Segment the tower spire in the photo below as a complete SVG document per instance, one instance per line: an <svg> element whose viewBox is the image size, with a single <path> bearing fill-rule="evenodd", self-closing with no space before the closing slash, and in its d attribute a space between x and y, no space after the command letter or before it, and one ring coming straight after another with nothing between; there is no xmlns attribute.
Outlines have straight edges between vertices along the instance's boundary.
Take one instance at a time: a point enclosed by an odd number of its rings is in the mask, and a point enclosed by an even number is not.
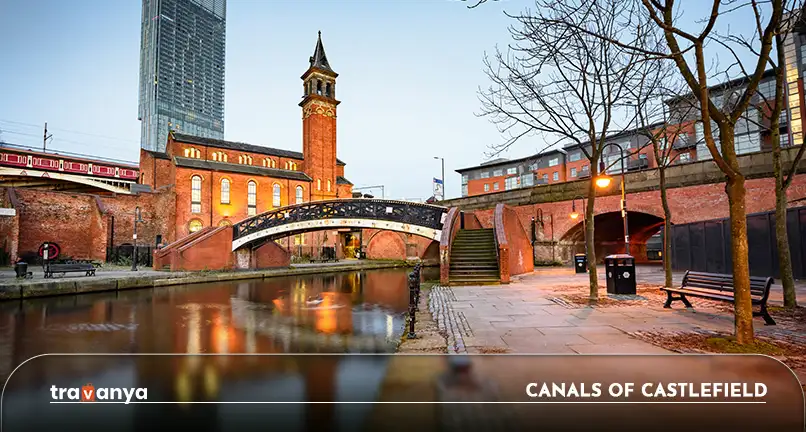
<svg viewBox="0 0 806 432"><path fill-rule="evenodd" d="M326 56L321 37L321 31L319 31L317 43L313 54L310 58L310 67L324 70L334 72L330 66Z"/></svg>

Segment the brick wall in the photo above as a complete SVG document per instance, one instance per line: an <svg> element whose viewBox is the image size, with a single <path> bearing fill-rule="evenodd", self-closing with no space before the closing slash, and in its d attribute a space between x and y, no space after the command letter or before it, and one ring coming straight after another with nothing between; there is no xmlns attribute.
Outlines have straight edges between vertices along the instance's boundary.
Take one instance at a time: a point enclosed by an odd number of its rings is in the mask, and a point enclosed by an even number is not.
<svg viewBox="0 0 806 432"><path fill-rule="evenodd" d="M265 268L286 267L290 266L290 253L273 241L271 241L256 249L253 253L253 268L261 269Z"/></svg>
<svg viewBox="0 0 806 432"><path fill-rule="evenodd" d="M232 250L232 227L218 227L189 243L172 251L171 264L171 271L227 270L234 268L234 260Z"/></svg>
<svg viewBox="0 0 806 432"><path fill-rule="evenodd" d="M304 106L303 111L310 110L311 114L303 119L303 138L304 172L313 179L312 200L335 199L337 191L336 178L337 174L336 159L336 109L314 100ZM330 192L327 189L327 181L331 182Z"/></svg>

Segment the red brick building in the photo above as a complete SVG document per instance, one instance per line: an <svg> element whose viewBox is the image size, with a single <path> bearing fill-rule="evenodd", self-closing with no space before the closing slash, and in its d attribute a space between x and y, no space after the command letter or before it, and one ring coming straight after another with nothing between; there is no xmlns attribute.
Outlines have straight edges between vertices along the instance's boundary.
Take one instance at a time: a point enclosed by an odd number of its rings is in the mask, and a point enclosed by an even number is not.
<svg viewBox="0 0 806 432"><path fill-rule="evenodd" d="M135 209L139 207L144 223L138 224L137 244L150 246L171 243L203 228L234 224L248 217L281 207L304 202L352 197L352 183L345 178L345 163L337 158L336 125L337 114L336 81L338 75L329 64L320 35L308 68L301 77L303 83L302 118L303 127L302 152L188 135L177 132L169 133L165 153L141 150L139 165L104 161L90 157L70 157L51 152L40 152L0 145L0 265L20 256L30 262L44 243L58 244L61 257L105 261L113 247L133 243ZM346 229L308 233L277 241L295 255L318 254L323 246L336 246L337 257L347 257L359 247L371 258L400 259L437 255L435 243L428 239L389 231Z"/></svg>

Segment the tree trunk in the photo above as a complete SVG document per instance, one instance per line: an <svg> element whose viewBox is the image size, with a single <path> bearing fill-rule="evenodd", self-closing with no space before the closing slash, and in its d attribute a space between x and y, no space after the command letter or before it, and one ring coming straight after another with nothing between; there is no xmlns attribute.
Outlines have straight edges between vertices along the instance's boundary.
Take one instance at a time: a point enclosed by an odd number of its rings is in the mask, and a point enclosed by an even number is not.
<svg viewBox="0 0 806 432"><path fill-rule="evenodd" d="M594 181L596 175L592 163L591 174L589 185L587 205L585 210L586 228L585 238L588 269L590 285L589 297L592 299L598 299L598 277L596 263L596 258L594 236L594 206L596 194L596 187Z"/></svg>
<svg viewBox="0 0 806 432"><path fill-rule="evenodd" d="M776 243L779 261L780 276L784 294L784 308L795 308L797 305L796 295L788 237L788 233L786 220L787 206L787 187L784 186L784 172L781 161L780 133L778 132L779 122L773 119L772 124L773 133L771 138L773 143L772 145L773 149L772 153L775 182L776 205L775 208L775 221Z"/></svg>
<svg viewBox="0 0 806 432"><path fill-rule="evenodd" d="M776 175L776 196L775 221L776 243L778 252L780 275L784 296L784 308L793 308L797 307L797 303L794 279L788 238L787 221L786 217L787 211L787 202L786 189L782 188L782 176Z"/></svg>
<svg viewBox="0 0 806 432"><path fill-rule="evenodd" d="M754 337L752 307L750 291L748 247L747 235L745 178L738 173L736 176L727 180L726 189L729 201L732 258L733 264L733 280L735 292L734 308L735 312L735 336L738 343L743 344L751 343Z"/></svg>
<svg viewBox="0 0 806 432"><path fill-rule="evenodd" d="M663 250L663 254L662 258L663 262L665 277L665 287L673 287L671 252L672 248L671 241L671 213L667 197L665 178L665 166L659 166L660 186L660 192L664 217L664 229Z"/></svg>

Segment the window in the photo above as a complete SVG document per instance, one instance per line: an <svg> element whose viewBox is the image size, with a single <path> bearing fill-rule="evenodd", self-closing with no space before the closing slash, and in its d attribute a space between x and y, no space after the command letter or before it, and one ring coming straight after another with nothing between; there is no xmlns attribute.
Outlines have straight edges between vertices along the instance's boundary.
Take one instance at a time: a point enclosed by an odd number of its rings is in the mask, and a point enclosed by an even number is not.
<svg viewBox="0 0 806 432"><path fill-rule="evenodd" d="M582 155L581 151L576 151L569 154L569 162L574 162L580 160Z"/></svg>
<svg viewBox="0 0 806 432"><path fill-rule="evenodd" d="M508 175L517 174L517 167L507 168L507 173Z"/></svg>
<svg viewBox="0 0 806 432"><path fill-rule="evenodd" d="M248 181L248 205L247 212L248 216L252 216L256 215L256 192L257 184L253 181Z"/></svg>
<svg viewBox="0 0 806 432"><path fill-rule="evenodd" d="M297 166L295 162L290 161L286 161L285 168L287 170L297 170Z"/></svg>
<svg viewBox="0 0 806 432"><path fill-rule="evenodd" d="M304 202L304 198L303 195L304 191L302 186L297 186L296 189L296 204L300 204Z"/></svg>
<svg viewBox="0 0 806 432"><path fill-rule="evenodd" d="M553 175L552 177L553 181L558 181L559 179L559 174L556 170L554 173L553 171Z"/></svg>
<svg viewBox="0 0 806 432"><path fill-rule="evenodd" d="M465 185L462 185L462 196L467 196L468 194L468 187L465 183Z"/></svg>
<svg viewBox="0 0 806 432"><path fill-rule="evenodd" d="M184 156L190 158L200 158L201 154L199 150L195 148L190 147L184 149Z"/></svg>
<svg viewBox="0 0 806 432"><path fill-rule="evenodd" d="M495 191L499 190L499 186L498 182L496 182L493 184L493 188Z"/></svg>
<svg viewBox="0 0 806 432"><path fill-rule="evenodd" d="M538 168L538 162L537 164L536 162L529 165L529 170L532 171L536 171Z"/></svg>
<svg viewBox="0 0 806 432"><path fill-rule="evenodd" d="M233 223L229 220L227 219L223 219L219 222L218 226L220 227L231 226L232 224Z"/></svg>
<svg viewBox="0 0 806 432"><path fill-rule="evenodd" d="M273 207L281 207L281 187L280 185L275 183L273 186L273 199L272 203Z"/></svg>
<svg viewBox="0 0 806 432"><path fill-rule="evenodd" d="M321 179L317 179L317 190L321 191Z"/></svg>
<svg viewBox="0 0 806 432"><path fill-rule="evenodd" d="M577 169L575 168L571 168L570 172L570 176L573 178L576 178L577 176Z"/></svg>
<svg viewBox="0 0 806 432"><path fill-rule="evenodd" d="M329 180L327 180L327 191L330 192L331 190L331 181Z"/></svg>
<svg viewBox="0 0 806 432"><path fill-rule="evenodd" d="M548 174L543 174L542 176L543 184L548 183Z"/></svg>
<svg viewBox="0 0 806 432"><path fill-rule="evenodd" d="M503 174L503 170L499 169L498 170L494 170L493 175L495 177L504 175Z"/></svg>
<svg viewBox="0 0 806 432"><path fill-rule="evenodd" d="M484 184L484 192L488 192L490 188L490 185L488 184Z"/></svg>
<svg viewBox="0 0 806 432"><path fill-rule="evenodd" d="M529 187L534 185L534 174L530 173L529 174L525 174L521 176L521 180L520 182L522 187Z"/></svg>
<svg viewBox="0 0 806 432"><path fill-rule="evenodd" d="M467 174L463 174L462 177L462 184L467 184L468 180L468 176Z"/></svg>
<svg viewBox="0 0 806 432"><path fill-rule="evenodd" d="M273 159L268 157L263 159L263 166L269 168L276 168L276 161Z"/></svg>
<svg viewBox="0 0 806 432"><path fill-rule="evenodd" d="M248 155L240 155L239 158L239 163L242 164L246 164L251 165L252 163L252 157Z"/></svg>
<svg viewBox="0 0 806 432"><path fill-rule="evenodd" d="M487 171L485 171L480 173L480 177L481 179L485 179L490 177L490 173Z"/></svg>
<svg viewBox="0 0 806 432"><path fill-rule="evenodd" d="M201 187L202 179L199 175L194 175L191 179L191 213L201 213Z"/></svg>
<svg viewBox="0 0 806 432"><path fill-rule="evenodd" d="M220 200L221 204L230 204L230 181L227 179L222 179L221 182L221 198Z"/></svg>
<svg viewBox="0 0 806 432"><path fill-rule="evenodd" d="M679 153L678 159L679 163L685 163L690 162L691 158L689 153L681 153L680 155Z"/></svg>
<svg viewBox="0 0 806 432"><path fill-rule="evenodd" d="M304 239L303 234L298 234L294 236L294 244L297 245L303 245L304 243Z"/></svg>
<svg viewBox="0 0 806 432"><path fill-rule="evenodd" d="M518 188L518 177L510 177L505 179L505 190L509 190Z"/></svg>
<svg viewBox="0 0 806 432"><path fill-rule="evenodd" d="M560 158L556 157L549 160L549 167L551 167L555 166L559 164L559 159Z"/></svg>
<svg viewBox="0 0 806 432"><path fill-rule="evenodd" d="M188 229L189 233L194 233L198 231L203 228L203 223L198 219L192 219L188 224Z"/></svg>

